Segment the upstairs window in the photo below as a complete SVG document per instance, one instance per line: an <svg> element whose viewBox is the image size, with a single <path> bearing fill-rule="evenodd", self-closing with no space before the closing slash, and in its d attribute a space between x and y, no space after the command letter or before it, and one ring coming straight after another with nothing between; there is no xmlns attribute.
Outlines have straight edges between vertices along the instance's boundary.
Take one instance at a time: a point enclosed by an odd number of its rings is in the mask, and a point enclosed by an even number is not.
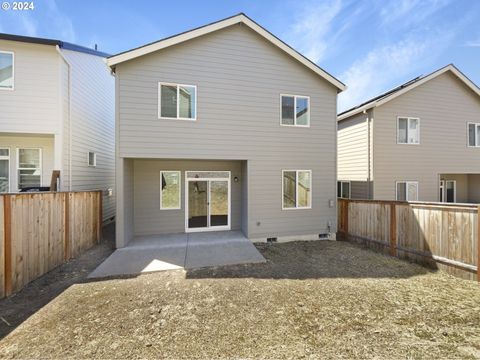
<svg viewBox="0 0 480 360"><path fill-rule="evenodd" d="M416 118L404 117L397 117L397 144L419 144L420 132L420 119Z"/></svg>
<svg viewBox="0 0 480 360"><path fill-rule="evenodd" d="M196 86L164 83L159 83L159 118L169 119L190 120L196 120Z"/></svg>
<svg viewBox="0 0 480 360"><path fill-rule="evenodd" d="M338 181L337 186L337 197L339 198L343 198L348 199L351 197L350 188L350 181Z"/></svg>
<svg viewBox="0 0 480 360"><path fill-rule="evenodd" d="M418 182L414 181L399 181L397 182L396 183L396 200L399 201L418 201Z"/></svg>
<svg viewBox="0 0 480 360"><path fill-rule="evenodd" d="M9 90L13 90L14 84L14 55L12 52L0 51L0 89Z"/></svg>
<svg viewBox="0 0 480 360"><path fill-rule="evenodd" d="M469 123L467 124L468 128L468 146L471 147L480 147L480 123Z"/></svg>
<svg viewBox="0 0 480 360"><path fill-rule="evenodd" d="M281 125L286 126L290 126L309 127L310 123L310 114L309 97L304 96L288 95L281 95Z"/></svg>

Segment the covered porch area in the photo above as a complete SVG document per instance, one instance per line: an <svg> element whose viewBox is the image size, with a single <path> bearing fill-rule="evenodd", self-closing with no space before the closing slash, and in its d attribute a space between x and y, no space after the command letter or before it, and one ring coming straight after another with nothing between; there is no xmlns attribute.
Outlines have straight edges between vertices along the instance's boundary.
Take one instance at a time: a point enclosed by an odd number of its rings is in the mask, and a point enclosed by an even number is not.
<svg viewBox="0 0 480 360"><path fill-rule="evenodd" d="M439 190L438 194L440 202L463 203L480 203L480 174L455 174L449 173L451 174L439 174Z"/></svg>
<svg viewBox="0 0 480 360"><path fill-rule="evenodd" d="M90 274L88 278L96 278L127 275L135 275L143 273L168 270L201 268L202 267L265 262L264 258L251 242L239 230L232 231L201 232L137 236L123 248L118 249Z"/></svg>

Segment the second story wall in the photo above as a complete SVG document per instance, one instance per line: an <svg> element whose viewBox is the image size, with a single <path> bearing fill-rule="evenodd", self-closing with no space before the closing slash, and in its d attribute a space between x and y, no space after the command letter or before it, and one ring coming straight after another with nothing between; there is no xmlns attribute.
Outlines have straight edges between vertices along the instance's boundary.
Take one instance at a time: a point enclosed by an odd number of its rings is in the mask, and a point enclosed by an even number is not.
<svg viewBox="0 0 480 360"><path fill-rule="evenodd" d="M438 201L438 174L480 173L480 148L467 147L467 122L480 122L480 98L449 72L447 72L374 109L374 195L376 199L391 199L395 197L395 181L400 180L419 181L419 200ZM397 144L397 116L415 117L420 119L420 144Z"/></svg>
<svg viewBox="0 0 480 360"><path fill-rule="evenodd" d="M235 25L229 28L117 65L119 121L119 155L123 157L168 158L247 159L277 160L281 158L294 160L315 158L317 162L328 168L327 173L335 169L335 132L336 90L333 85L322 79L245 26ZM197 85L197 121L158 119L158 81L193 85ZM280 126L280 95L282 94L310 95L311 113L310 128Z"/></svg>
<svg viewBox="0 0 480 360"><path fill-rule="evenodd" d="M0 90L0 131L12 133L54 133L59 131L61 114L59 109L60 87L60 58L54 46L48 46L28 43L0 40L0 51L14 52L14 90Z"/></svg>

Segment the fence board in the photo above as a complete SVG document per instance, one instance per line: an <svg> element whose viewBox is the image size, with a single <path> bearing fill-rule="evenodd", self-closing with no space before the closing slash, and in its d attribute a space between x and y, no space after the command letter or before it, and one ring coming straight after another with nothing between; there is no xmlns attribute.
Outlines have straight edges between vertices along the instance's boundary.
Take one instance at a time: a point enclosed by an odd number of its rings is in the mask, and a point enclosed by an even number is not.
<svg viewBox="0 0 480 360"><path fill-rule="evenodd" d="M98 242L101 226L101 203L99 199L101 191L66 193L57 192L39 193L11 194L0 196L0 262L0 298L18 291L31 281L58 266L71 257L76 256ZM73 220L76 227L69 226Z"/></svg>
<svg viewBox="0 0 480 360"><path fill-rule="evenodd" d="M472 279L476 277L480 278L480 272L478 266L480 255L478 240L480 230L479 207L475 205L407 202L339 199L338 213L339 219L339 231L345 233L345 223L348 223L348 236L352 239L359 239L365 242L374 242L390 249L390 254L394 255L397 249L397 256L424 263L439 262L438 266L454 275ZM344 213L348 207L348 214Z"/></svg>

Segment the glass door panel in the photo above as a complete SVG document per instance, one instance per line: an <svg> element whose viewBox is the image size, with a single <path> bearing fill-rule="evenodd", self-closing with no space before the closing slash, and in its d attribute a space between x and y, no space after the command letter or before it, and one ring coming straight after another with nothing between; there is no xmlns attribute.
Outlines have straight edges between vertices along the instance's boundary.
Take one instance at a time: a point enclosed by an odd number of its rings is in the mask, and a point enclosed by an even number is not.
<svg viewBox="0 0 480 360"><path fill-rule="evenodd" d="M188 228L199 228L208 227L208 181L198 181L188 181Z"/></svg>
<svg viewBox="0 0 480 360"><path fill-rule="evenodd" d="M212 180L210 183L210 226L228 226L228 221L228 181L223 181Z"/></svg>

